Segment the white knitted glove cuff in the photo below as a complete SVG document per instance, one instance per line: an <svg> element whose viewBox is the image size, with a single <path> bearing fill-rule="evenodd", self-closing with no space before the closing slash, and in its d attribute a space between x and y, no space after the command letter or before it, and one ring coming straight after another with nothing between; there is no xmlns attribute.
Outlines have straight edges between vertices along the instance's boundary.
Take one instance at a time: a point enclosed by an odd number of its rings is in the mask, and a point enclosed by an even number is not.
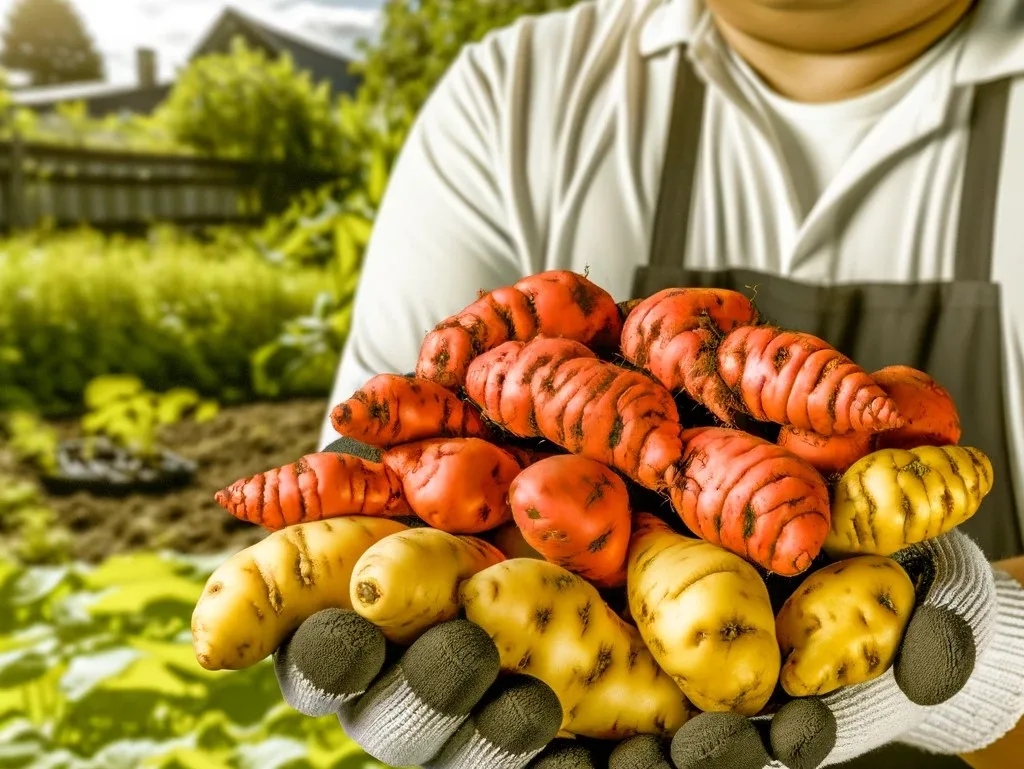
<svg viewBox="0 0 1024 769"><path fill-rule="evenodd" d="M996 597L995 607L996 613L991 636L983 646L980 642L974 672L965 687L947 703L928 709L924 720L902 737L900 741L930 752L948 754L962 754L979 750L995 742L1011 730L1024 715L1024 590L1016 580L1002 571L994 570Z"/></svg>

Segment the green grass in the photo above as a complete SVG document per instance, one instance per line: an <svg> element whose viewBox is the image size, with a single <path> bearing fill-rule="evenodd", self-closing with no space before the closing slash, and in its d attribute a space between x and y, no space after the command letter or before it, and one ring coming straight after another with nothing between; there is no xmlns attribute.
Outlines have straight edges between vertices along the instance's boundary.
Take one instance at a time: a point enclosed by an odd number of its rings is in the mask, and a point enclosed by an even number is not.
<svg viewBox="0 0 1024 769"><path fill-rule="evenodd" d="M191 613L207 576L221 559L150 553L111 558L96 569L77 565L25 568L0 560L0 767L38 769L133 769L140 766L173 769L380 769L383 765L368 757L344 735L334 716L312 720L284 705L269 660L246 670L210 672L201 668L194 659L189 630Z"/></svg>
<svg viewBox="0 0 1024 769"><path fill-rule="evenodd" d="M246 238L226 234L211 242L201 242L170 229L161 229L147 238L105 237L95 232L37 233L0 242L0 409L33 405L50 415L80 409L84 387L94 377L110 373L136 374L155 392L183 385L228 403L253 397L251 358L254 351L278 338L287 321L308 313L319 293L332 288L328 274L321 267L271 264Z"/></svg>

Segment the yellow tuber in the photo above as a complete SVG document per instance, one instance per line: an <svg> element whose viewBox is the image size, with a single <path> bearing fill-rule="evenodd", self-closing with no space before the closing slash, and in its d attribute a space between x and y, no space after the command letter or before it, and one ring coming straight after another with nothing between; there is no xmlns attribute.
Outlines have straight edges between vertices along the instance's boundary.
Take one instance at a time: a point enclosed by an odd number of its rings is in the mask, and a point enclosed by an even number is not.
<svg viewBox="0 0 1024 769"><path fill-rule="evenodd" d="M623 621L602 599L597 589L584 579L555 564L535 559L519 558L504 561L477 573L462 584L460 595L467 619L482 626L492 637L500 653L502 669L538 677L555 692L563 708L562 732L603 739L619 739L641 733L670 736L692 715L688 701L670 677L659 669L635 628Z"/></svg>
<svg viewBox="0 0 1024 769"><path fill-rule="evenodd" d="M717 712L731 711L750 716L757 713L766 705L778 681L780 654L775 635L775 619L767 588L757 571L741 557L705 541L681 536L652 514L637 514L628 556L627 589L630 610L641 635L661 668L670 674L692 703L702 711Z"/></svg>
<svg viewBox="0 0 1024 769"><path fill-rule="evenodd" d="M350 596L353 610L380 629L387 639L407 646L436 623L455 618L459 611L458 586L465 579L487 567L504 560L502 553L483 540L470 536L461 536L430 528L415 528L393 534L370 546L358 560L351 579Z"/></svg>
<svg viewBox="0 0 1024 769"><path fill-rule="evenodd" d="M893 664L915 604L915 588L910 578L896 561L882 556L864 555L831 564L809 575L785 603L776 618L777 636L784 660L780 676L781 685L788 695L799 697L825 694L844 686L865 682L880 676Z"/></svg>
<svg viewBox="0 0 1024 769"><path fill-rule="evenodd" d="M209 670L242 669L254 665L274 652L284 639L306 619L322 609L334 607L350 609L349 586L353 569L362 553L376 542L407 527L392 519L358 516L349 516L297 524L274 532L259 542L233 555L217 568L209 578L193 612L191 625L195 655L201 666Z"/></svg>
<svg viewBox="0 0 1024 769"><path fill-rule="evenodd" d="M855 462L838 481L831 509L831 528L823 548L835 559L857 554L890 555L909 546L938 536L963 523L974 515L993 485L993 468L987 456L978 449L957 446L878 450Z"/></svg>

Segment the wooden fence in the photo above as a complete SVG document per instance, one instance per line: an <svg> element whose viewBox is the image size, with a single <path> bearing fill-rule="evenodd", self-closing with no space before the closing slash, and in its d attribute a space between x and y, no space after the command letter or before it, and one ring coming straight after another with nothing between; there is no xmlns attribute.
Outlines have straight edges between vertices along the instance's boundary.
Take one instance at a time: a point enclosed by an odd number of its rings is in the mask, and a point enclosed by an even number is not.
<svg viewBox="0 0 1024 769"><path fill-rule="evenodd" d="M105 230L134 230L156 222L196 225L253 221L286 205L288 194L332 180L334 175L234 161L185 156L106 151L15 141L0 141L0 231L29 228L46 221L58 227L86 224ZM257 194L269 174L274 177L275 200Z"/></svg>

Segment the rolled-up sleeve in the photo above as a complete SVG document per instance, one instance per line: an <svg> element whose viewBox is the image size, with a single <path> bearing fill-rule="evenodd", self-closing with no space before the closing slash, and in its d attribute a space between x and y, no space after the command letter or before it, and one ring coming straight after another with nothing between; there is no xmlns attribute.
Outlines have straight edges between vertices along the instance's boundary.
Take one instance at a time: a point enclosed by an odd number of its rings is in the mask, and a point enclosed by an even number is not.
<svg viewBox="0 0 1024 769"><path fill-rule="evenodd" d="M344 349L329 406L347 399L371 377L380 373L404 373L413 370L424 335L440 321L471 303L479 292L517 281L524 273L508 230L497 152L502 115L500 58L495 55L493 37L465 48L441 80L420 113L395 164L373 230L355 300L351 332ZM321 448L337 437L327 417L321 430Z"/></svg>

